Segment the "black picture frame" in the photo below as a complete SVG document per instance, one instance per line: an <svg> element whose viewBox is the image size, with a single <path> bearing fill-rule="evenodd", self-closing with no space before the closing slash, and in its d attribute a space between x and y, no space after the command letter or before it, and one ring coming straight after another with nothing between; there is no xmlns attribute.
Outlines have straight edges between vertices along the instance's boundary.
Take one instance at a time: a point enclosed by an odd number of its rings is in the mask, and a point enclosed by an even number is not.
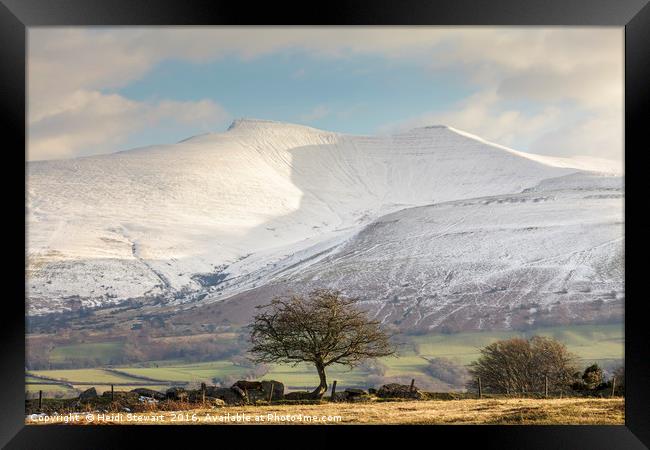
<svg viewBox="0 0 650 450"><path fill-rule="evenodd" d="M189 444L202 442L225 443L223 436L242 439L244 433L236 427L185 427L182 431L176 426L153 427L149 426L87 427L58 425L42 426L24 426L25 322L23 268L19 263L25 241L24 200L25 172L14 169L25 163L26 125L26 31L28 27L66 25L383 25L435 25L612 26L625 27L625 142L626 206L643 200L644 173L640 158L647 149L646 141L650 86L650 7L647 0L474 0L333 1L314 3L250 3L216 0L0 0L0 112L5 146L3 156L10 159L1 178L8 207L4 223L7 270L3 273L5 282L2 325L2 416L0 420L0 444L9 448L128 448L138 441L146 442L148 446L160 445L180 436ZM406 434L411 445L438 445L446 441L456 445L475 440L482 448L631 449L650 447L650 342L640 277L642 268L635 265L644 254L642 220L634 218L633 206L625 209L625 270L626 276L625 337L626 393L624 426L413 426L300 427L299 433L311 435L296 437L296 427L289 429L280 426L248 427L242 444L256 438L271 442L310 446L315 442L337 445L347 440L351 433L360 434L371 443Z"/></svg>

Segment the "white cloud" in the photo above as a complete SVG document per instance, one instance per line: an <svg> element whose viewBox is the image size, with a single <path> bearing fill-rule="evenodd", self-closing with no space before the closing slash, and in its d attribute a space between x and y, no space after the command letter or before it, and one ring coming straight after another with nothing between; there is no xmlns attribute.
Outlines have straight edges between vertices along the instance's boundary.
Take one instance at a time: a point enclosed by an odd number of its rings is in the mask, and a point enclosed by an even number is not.
<svg viewBox="0 0 650 450"><path fill-rule="evenodd" d="M588 108L621 108L623 96L623 70L621 57L608 64L577 65L569 70L561 71L542 66L532 67L505 77L499 84L498 92L504 99L531 100L547 102L555 102L569 100Z"/></svg>
<svg viewBox="0 0 650 450"><path fill-rule="evenodd" d="M112 151L134 132L167 121L201 124L205 130L222 124L229 119L229 115L218 105L211 101L185 102L177 102L166 100L152 103L132 101L119 95L80 90L74 92L58 109L33 120L30 126L28 149L29 160L55 159L96 154Z"/></svg>
<svg viewBox="0 0 650 450"><path fill-rule="evenodd" d="M512 29L498 32L486 29L476 33L459 34L444 47L431 65L432 70L453 69L462 74L479 91L448 109L440 110L433 108L430 112L393 124L387 124L383 130L401 129L434 123L442 123L463 129L504 145L515 145L517 149L546 154L569 156L581 155L622 161L623 147L623 107L624 85L623 34L621 29L538 29L527 32Z"/></svg>
<svg viewBox="0 0 650 450"><path fill-rule="evenodd" d="M553 130L541 135L530 144L530 151L535 153L555 155L581 155L623 161L623 118L618 114L611 114L584 118L571 123L559 125Z"/></svg>
<svg viewBox="0 0 650 450"><path fill-rule="evenodd" d="M512 142L530 142L529 150L562 149L616 157L622 152L623 70L623 33L621 28L367 27L194 27L130 28L33 28L29 30L29 156L71 155L95 151L90 148L111 147L112 140L119 140L145 122L133 119L136 112L156 115L166 108L163 100L155 105L109 96L106 91L128 85L151 71L162 61L172 59L201 63L232 55L246 60L276 52L299 52L323 58L351 58L359 54L372 54L393 59L419 60L424 70L451 70L480 93L449 111L438 111L434 108L419 120L440 120L505 144ZM208 122L226 114L217 104L187 103L184 111L167 107L167 115L209 115ZM558 146L559 132L569 129L575 145ZM98 130L92 115L107 121L105 127L117 133L110 136ZM511 105L523 101L535 103L537 112L532 114ZM313 120L325 112L322 108L305 116ZM102 96L89 104L87 98L93 92ZM577 115L583 117L578 125L571 126ZM303 76L305 72L297 71L293 77ZM82 120L82 111L88 119Z"/></svg>
<svg viewBox="0 0 650 450"><path fill-rule="evenodd" d="M399 131L421 126L436 124L449 125L504 145L511 145L517 141L517 136L521 134L525 135L534 136L538 134L551 124L557 123L561 118L561 112L558 108L548 107L535 114L524 114L520 110L505 108L500 105L500 96L493 90L478 93L467 98L450 110L431 113L412 118L402 122L389 125L382 131L386 132Z"/></svg>
<svg viewBox="0 0 650 450"><path fill-rule="evenodd" d="M592 112L586 112L580 108L573 107L548 105L537 111L527 113L517 108L508 108L503 99L496 91L484 91L469 97L449 110L429 113L397 123L387 125L381 131L386 132L401 131L421 126L436 124L450 125L500 144L535 153L558 156L587 156L622 161L623 155L623 117L621 108L616 108L606 111L597 109Z"/></svg>

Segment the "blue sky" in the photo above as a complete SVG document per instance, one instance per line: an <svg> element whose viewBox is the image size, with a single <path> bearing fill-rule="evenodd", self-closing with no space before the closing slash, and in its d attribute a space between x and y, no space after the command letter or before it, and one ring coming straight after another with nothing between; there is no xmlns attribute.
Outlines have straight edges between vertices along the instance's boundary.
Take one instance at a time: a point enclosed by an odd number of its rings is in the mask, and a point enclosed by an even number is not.
<svg viewBox="0 0 650 450"><path fill-rule="evenodd" d="M429 74L416 61L393 64L381 58L365 56L353 59L335 60L318 60L305 55L276 55L262 57L251 62L232 57L208 64L194 65L171 61L162 64L148 76L121 90L122 94L143 100L149 97L162 97L170 93L179 100L197 100L207 97L219 102L236 116L272 116L278 120L299 120L318 106L325 106L340 114L330 114L316 121L324 125L355 133L369 133L388 120L398 120L407 115L429 110L434 106L445 107L468 94L467 87L457 80L455 74L447 70ZM359 114L343 119L340 115L355 109L365 110L365 114Z"/></svg>
<svg viewBox="0 0 650 450"><path fill-rule="evenodd" d="M29 31L29 159L55 159L106 153L144 145L172 143L200 133L224 131L234 118L247 117L299 123L333 131L356 134L384 134L423 125L443 123L520 150L564 156L581 155L613 159L622 158L622 29L610 28L557 29L465 28L358 28L336 29L314 28L246 28L193 28L36 28Z"/></svg>
<svg viewBox="0 0 650 450"><path fill-rule="evenodd" d="M177 61L165 61L141 79L115 92L140 101L151 101L162 97L180 101L210 99L220 104L234 117L252 117L306 124L320 128L355 134L374 134L384 125L436 109L444 110L471 93L471 88L459 80L457 74L449 70L429 72L419 62L407 61L397 64L377 56L365 56L335 60L320 60L304 54L279 54L248 60L232 57L204 64L190 64ZM171 139L185 136L171 135ZM175 129L173 133L184 132ZM150 137L142 136L145 141Z"/></svg>

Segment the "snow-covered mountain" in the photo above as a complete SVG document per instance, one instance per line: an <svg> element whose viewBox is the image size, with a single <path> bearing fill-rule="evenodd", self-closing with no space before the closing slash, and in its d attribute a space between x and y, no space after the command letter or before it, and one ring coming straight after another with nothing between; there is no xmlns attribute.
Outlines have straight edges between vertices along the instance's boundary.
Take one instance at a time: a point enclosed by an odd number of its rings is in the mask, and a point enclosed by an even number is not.
<svg viewBox="0 0 650 450"><path fill-rule="evenodd" d="M471 312L473 328L509 326L511 320L542 320L542 310L564 311L569 319L593 303L610 315L608 304L621 304L623 293L623 178L603 162L554 158L517 152L446 126L425 127L390 136L349 136L292 124L255 120L237 120L225 133L196 136L173 145L154 146L101 156L55 161L30 162L27 166L28 311L33 314L109 304L135 298L168 304L210 303L254 292L260 300L272 292L330 286L361 297L384 320L439 328L451 320L468 320L457 311ZM510 311L535 302L524 319Z"/></svg>

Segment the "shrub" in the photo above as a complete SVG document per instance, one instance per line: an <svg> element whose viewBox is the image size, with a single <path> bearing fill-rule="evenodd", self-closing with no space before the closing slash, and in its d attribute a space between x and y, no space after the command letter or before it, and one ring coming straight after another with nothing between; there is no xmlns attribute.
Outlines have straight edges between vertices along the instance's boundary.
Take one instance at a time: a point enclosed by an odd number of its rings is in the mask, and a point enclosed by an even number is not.
<svg viewBox="0 0 650 450"><path fill-rule="evenodd" d="M467 387L477 390L477 378L480 377L483 390L487 392L510 394L518 393L525 394L544 392L546 380L550 393L561 392L573 382L574 378L576 357L567 350L565 345L551 338L536 336L529 339L516 338L494 342L480 350L480 357L470 365L470 372L472 379Z"/></svg>

